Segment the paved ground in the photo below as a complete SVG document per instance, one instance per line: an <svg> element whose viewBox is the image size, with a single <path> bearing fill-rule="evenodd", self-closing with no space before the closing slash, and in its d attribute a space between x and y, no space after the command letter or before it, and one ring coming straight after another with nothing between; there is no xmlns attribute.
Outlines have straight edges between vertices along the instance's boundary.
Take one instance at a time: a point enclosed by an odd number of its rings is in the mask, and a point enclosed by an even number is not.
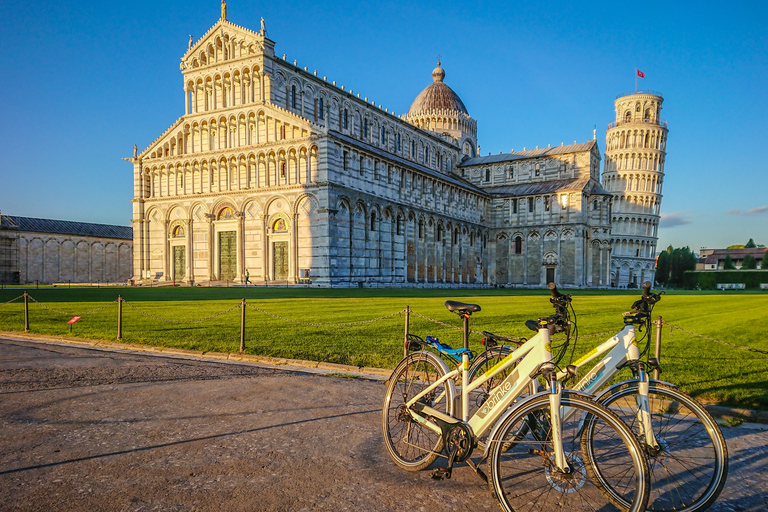
<svg viewBox="0 0 768 512"><path fill-rule="evenodd" d="M349 378L261 365L153 355L0 337L0 509L25 511L282 510L428 511L437 510L498 510L488 488L468 467L457 468L451 481L433 482L428 471L411 474L398 469L385 452L379 426L384 381L365 378ZM765 426L744 425L723 430L730 449L731 476L713 512L768 510L768 431Z"/></svg>

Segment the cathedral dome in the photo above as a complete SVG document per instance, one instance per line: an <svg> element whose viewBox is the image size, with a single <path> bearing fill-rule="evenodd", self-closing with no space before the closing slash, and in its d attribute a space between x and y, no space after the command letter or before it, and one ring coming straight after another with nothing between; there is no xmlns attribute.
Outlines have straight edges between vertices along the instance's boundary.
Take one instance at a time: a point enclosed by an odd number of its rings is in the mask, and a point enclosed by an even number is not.
<svg viewBox="0 0 768 512"><path fill-rule="evenodd" d="M427 87L416 97L409 110L407 115L411 116L441 110L457 111L469 115L467 110L462 101L454 91L447 85L443 81L445 76L445 72L438 61L438 66L433 70L432 75L434 82Z"/></svg>

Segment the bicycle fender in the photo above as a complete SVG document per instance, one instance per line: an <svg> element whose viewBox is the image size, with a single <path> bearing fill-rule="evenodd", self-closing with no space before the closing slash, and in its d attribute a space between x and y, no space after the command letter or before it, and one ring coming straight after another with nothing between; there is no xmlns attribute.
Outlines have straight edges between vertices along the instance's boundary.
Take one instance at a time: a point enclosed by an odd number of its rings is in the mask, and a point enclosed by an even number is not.
<svg viewBox="0 0 768 512"><path fill-rule="evenodd" d="M601 404L604 397L608 396L616 389L622 386L626 385L633 386L637 386L638 381L635 379L630 379L615 384L605 389L595 396L594 400ZM669 386L677 389L678 386L664 381L649 379L649 384L660 384Z"/></svg>

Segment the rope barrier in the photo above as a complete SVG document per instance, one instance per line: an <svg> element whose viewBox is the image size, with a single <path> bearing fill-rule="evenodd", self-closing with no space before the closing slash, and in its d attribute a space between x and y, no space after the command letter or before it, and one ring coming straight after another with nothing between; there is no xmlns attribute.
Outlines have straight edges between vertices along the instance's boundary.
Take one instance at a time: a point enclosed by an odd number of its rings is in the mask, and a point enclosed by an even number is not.
<svg viewBox="0 0 768 512"><path fill-rule="evenodd" d="M6 305L16 301L24 297L24 294L21 295L9 301L5 302L1 304L0 305Z"/></svg>
<svg viewBox="0 0 768 512"><path fill-rule="evenodd" d="M759 353L763 354L768 355L768 351L742 346L727 342L691 331L686 329L669 323L665 321L662 321L662 324L670 326L671 329L670 334L675 328L687 334L704 339L718 343L723 345L742 350Z"/></svg>
<svg viewBox="0 0 768 512"><path fill-rule="evenodd" d="M251 305L246 302L247 307L271 317L285 321L298 324L322 327L338 327L359 325L379 321L399 315L406 310L400 310L396 312L372 319L352 322L338 323L314 323L295 320L280 316Z"/></svg>
<svg viewBox="0 0 768 512"><path fill-rule="evenodd" d="M44 304L34 299L32 296L28 295L29 299L42 307L42 308L55 313L60 314L71 316L82 316L102 310L116 303L118 299L97 308L81 313L74 313L57 310L44 305Z"/></svg>
<svg viewBox="0 0 768 512"><path fill-rule="evenodd" d="M296 324L320 327L341 327L361 325L384 320L402 314L406 309L400 310L393 313L370 319L350 322L332 323L307 322L288 318L272 313L244 302L245 306L249 308L276 319ZM146 316L160 321L179 324L191 324L213 319L224 315L240 307L242 303L240 302L225 310L203 318L191 320L180 320L165 318L147 312L124 300L123 302L134 310ZM676 329L684 333L733 348L768 355L768 350L764 350L742 346L727 342L708 336L700 334L662 320L662 325L668 325L672 330ZM35 299L31 295L27 297L44 309L59 314L73 316L83 316L103 310L118 302L119 298L102 306L78 314L59 310L49 307ZM461 330L461 327L449 324L432 318L410 309L408 311L422 319L450 329ZM580 334L578 338L601 337L614 334L614 330L591 334ZM25 297L21 295L0 305L7 305ZM482 334L482 331L470 330L474 334Z"/></svg>
<svg viewBox="0 0 768 512"><path fill-rule="evenodd" d="M146 316L154 319L171 323L184 324L188 324L197 323L219 317L231 311L240 307L240 302L231 307L219 313L214 314L207 317L202 318L194 320L178 320L163 318L144 311L137 307L126 301L122 301L127 305L133 309Z"/></svg>

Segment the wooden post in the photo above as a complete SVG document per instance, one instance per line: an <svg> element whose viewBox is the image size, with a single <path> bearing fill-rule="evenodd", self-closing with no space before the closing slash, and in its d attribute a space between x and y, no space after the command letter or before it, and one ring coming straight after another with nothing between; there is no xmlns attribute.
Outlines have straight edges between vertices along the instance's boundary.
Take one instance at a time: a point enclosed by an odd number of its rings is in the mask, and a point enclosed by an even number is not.
<svg viewBox="0 0 768 512"><path fill-rule="evenodd" d="M241 320L240 343L240 351L241 355L244 351L245 345L245 318L246 300L244 297L241 301Z"/></svg>
<svg viewBox="0 0 768 512"><path fill-rule="evenodd" d="M404 332L404 357L407 357L408 353L408 340L407 340L409 332L409 319L410 309L407 305L405 309Z"/></svg>
<svg viewBox="0 0 768 512"><path fill-rule="evenodd" d="M661 341L662 335L662 326L663 324L661 316L658 316L654 322L656 326L655 356L655 357L660 364ZM659 375L659 371L657 368L654 372L654 379L658 381Z"/></svg>
<svg viewBox="0 0 768 512"><path fill-rule="evenodd" d="M24 328L25 332L28 332L30 327L29 326L29 321L28 300L28 294L25 290L23 297L24 295Z"/></svg>
<svg viewBox="0 0 768 512"><path fill-rule="evenodd" d="M117 340L121 340L122 338L122 304L123 300L121 295L119 295L118 298L118 311L117 334Z"/></svg>

